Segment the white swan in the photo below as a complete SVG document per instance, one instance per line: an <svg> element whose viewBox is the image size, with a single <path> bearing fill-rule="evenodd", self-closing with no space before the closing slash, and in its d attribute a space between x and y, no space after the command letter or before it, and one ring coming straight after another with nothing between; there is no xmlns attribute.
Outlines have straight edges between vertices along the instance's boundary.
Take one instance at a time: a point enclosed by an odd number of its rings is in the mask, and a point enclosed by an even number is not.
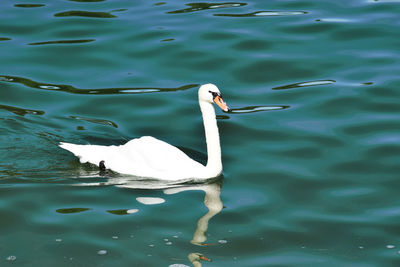
<svg viewBox="0 0 400 267"><path fill-rule="evenodd" d="M223 111L229 111L228 107L222 98L219 90L214 84L207 84L201 86L198 91L198 97L204 125L208 157L207 165L205 166L190 158L179 149L163 141L147 136L131 140L124 145L116 146L81 145L66 143L60 143L59 146L71 152L80 158L81 163L89 162L112 170L118 173L163 180L203 179L216 177L222 173L222 167L220 141L215 112L212 103L216 103Z"/></svg>

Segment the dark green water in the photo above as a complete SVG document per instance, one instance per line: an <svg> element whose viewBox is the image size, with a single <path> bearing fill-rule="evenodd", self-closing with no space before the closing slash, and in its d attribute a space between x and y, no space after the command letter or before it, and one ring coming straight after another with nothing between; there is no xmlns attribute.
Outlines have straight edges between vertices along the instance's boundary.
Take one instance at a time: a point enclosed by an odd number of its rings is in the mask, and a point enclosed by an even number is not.
<svg viewBox="0 0 400 267"><path fill-rule="evenodd" d="M2 0L0 8L0 266L37 266L192 266L187 255L198 251L214 261L201 263L206 266L398 266L400 262L400 87L400 1L359 0L337 1L300 0L185 3L181 1L71 0L16 1ZM56 146L59 141L111 145L144 135L150 135L178 146L200 161L205 159L204 133L196 97L198 85L211 82L218 85L233 113L218 112L224 167L223 177L211 184L186 185L178 189L145 189L164 186L117 175L100 176L95 167L80 164L74 156ZM151 205L142 203L142 197L163 202Z"/></svg>

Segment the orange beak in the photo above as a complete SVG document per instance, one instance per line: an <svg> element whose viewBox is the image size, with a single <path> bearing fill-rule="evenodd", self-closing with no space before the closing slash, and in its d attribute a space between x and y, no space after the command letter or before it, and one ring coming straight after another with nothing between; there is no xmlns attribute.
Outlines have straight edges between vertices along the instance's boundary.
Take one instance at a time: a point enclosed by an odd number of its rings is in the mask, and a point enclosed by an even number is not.
<svg viewBox="0 0 400 267"><path fill-rule="evenodd" d="M211 259L208 258L203 255L199 257L201 258L199 259L206 261L211 262Z"/></svg>
<svg viewBox="0 0 400 267"><path fill-rule="evenodd" d="M230 109L227 105L223 100L221 96L217 95L217 97L216 95L213 101L222 109L222 110L226 112L230 111Z"/></svg>

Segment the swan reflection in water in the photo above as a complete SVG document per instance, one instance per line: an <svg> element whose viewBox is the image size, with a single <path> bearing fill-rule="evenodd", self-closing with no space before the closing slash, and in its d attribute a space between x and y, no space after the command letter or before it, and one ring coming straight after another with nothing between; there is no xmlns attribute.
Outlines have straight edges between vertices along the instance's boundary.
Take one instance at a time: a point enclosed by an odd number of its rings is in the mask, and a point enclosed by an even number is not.
<svg viewBox="0 0 400 267"><path fill-rule="evenodd" d="M208 210L209 211L197 221L197 226L194 232L192 240L190 242L195 245L202 246L210 246L210 244L206 243L207 239L206 233L208 228L209 220L221 211L223 207L223 204L220 197L222 185L222 178L219 178L208 181L208 183L196 184L178 184L166 181L140 180L136 177L124 176L119 177L113 177L104 182L86 183L80 183L79 186L96 186L113 185L117 187L135 189L163 190L164 194L169 195L176 194L185 191L196 191L200 190L205 192L204 203ZM190 260L194 267L201 267L202 265L201 261L212 261L205 256L196 252L188 254L188 259ZM182 264L173 264L168 267L182 267L187 266Z"/></svg>
<svg viewBox="0 0 400 267"><path fill-rule="evenodd" d="M196 190L201 190L205 192L204 204L208 208L208 212L198 220L196 229L193 236L191 243L197 245L209 245L205 243L207 239L206 232L208 228L208 224L210 219L221 211L223 207L223 204L220 198L221 188L221 180L213 183L207 184L201 184L165 189L164 192L166 194L173 194L178 193L183 191Z"/></svg>

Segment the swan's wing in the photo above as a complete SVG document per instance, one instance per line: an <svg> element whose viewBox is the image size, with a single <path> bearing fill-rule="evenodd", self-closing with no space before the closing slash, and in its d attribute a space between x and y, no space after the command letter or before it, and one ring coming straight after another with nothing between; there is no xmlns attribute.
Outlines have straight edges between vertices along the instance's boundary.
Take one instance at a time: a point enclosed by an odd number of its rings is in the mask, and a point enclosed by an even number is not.
<svg viewBox="0 0 400 267"><path fill-rule="evenodd" d="M139 158L142 165L154 171L165 173L168 172L173 172L177 173L186 171L197 170L192 168L204 167L204 166L188 157L186 154L179 149L165 142L149 136L145 136L137 139L133 139L121 147L123 150L136 160Z"/></svg>
<svg viewBox="0 0 400 267"><path fill-rule="evenodd" d="M61 143L60 147L64 148L79 157L82 163L89 162L98 165L100 161L105 160L105 167L120 173L129 174L146 177L162 178L167 177L178 179L181 178L188 178L199 170L205 167L187 156L187 155L177 148L167 143L149 136L136 139L134 139L123 145L119 146L78 145L66 143Z"/></svg>

